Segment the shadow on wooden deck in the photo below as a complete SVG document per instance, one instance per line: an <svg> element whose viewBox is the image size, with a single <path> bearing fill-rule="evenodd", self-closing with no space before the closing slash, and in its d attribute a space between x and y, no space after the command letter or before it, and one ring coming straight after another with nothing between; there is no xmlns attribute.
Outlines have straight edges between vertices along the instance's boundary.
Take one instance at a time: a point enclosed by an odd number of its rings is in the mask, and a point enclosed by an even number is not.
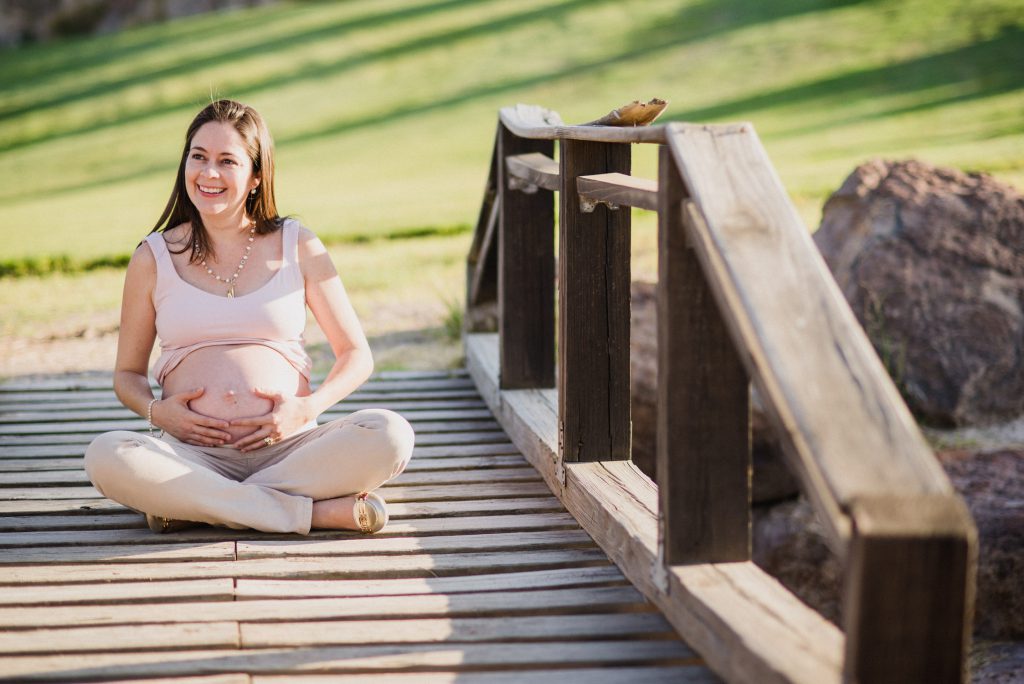
<svg viewBox="0 0 1024 684"><path fill-rule="evenodd" d="M393 519L383 532L370 538L343 532L317 532L307 537L207 528L166 535L152 535L139 515L103 497L90 485L81 467L82 452L95 433L115 429L144 430L145 422L118 404L107 376L37 379L0 386L0 677L22 680L82 681L195 676L220 684L302 677L310 681L515 682L553 676L566 683L717 681L697 655L678 639L668 622L635 590L562 506L500 428L465 372L383 373L322 418L327 420L359 408L377 405L401 412L417 430L417 447L407 472L381 489Z"/></svg>

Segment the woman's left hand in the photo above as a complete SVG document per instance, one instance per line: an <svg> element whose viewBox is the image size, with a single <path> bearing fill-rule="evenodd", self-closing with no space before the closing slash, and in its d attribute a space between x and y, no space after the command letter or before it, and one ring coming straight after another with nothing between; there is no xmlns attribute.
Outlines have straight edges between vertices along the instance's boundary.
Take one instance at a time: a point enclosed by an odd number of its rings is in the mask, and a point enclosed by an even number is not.
<svg viewBox="0 0 1024 684"><path fill-rule="evenodd" d="M269 446L296 432L313 418L310 414L309 399L279 392L266 392L255 387L252 392L257 396L272 400L274 405L269 413L259 416L234 419L230 421L231 426L247 426L261 428L230 445L245 453ZM271 441L267 442L268 437Z"/></svg>

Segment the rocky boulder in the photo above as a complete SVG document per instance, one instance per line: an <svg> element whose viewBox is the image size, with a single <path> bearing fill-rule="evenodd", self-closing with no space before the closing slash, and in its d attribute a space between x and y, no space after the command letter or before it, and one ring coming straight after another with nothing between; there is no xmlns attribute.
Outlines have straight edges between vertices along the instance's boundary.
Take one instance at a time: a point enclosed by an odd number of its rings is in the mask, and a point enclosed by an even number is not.
<svg viewBox="0 0 1024 684"><path fill-rule="evenodd" d="M876 160L858 167L826 203L821 226L813 237L839 285L911 409L924 421L939 425L987 424L1024 414L1024 196L984 174L968 174L915 161L892 162Z"/></svg>

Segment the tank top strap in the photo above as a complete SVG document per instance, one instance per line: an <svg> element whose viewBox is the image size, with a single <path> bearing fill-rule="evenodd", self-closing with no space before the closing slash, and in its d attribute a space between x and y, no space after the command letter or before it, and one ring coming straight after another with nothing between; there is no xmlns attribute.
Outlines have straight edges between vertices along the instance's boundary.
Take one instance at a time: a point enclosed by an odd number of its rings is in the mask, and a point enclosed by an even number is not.
<svg viewBox="0 0 1024 684"><path fill-rule="evenodd" d="M158 232L154 232L149 234L146 239L154 256L156 262L158 287L163 284L166 285L173 285L176 274L175 268L162 233Z"/></svg>
<svg viewBox="0 0 1024 684"><path fill-rule="evenodd" d="M283 233L282 242L283 256L283 266L289 275L289 281L292 288L302 288L304 284L301 269L299 264L298 243L300 224L295 219L286 219L281 229Z"/></svg>

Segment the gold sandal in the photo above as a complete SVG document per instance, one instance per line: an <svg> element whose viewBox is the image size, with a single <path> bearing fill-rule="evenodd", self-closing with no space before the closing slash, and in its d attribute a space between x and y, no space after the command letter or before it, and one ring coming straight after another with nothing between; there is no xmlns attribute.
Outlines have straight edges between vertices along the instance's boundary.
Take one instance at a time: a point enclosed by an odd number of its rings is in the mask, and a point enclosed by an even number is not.
<svg viewBox="0 0 1024 684"><path fill-rule="evenodd" d="M355 502L353 508L353 515L361 532L365 534L372 534L381 530L388 522L389 516L385 502L379 495L371 492L364 492L355 496Z"/></svg>
<svg viewBox="0 0 1024 684"><path fill-rule="evenodd" d="M196 526L197 523L190 521L174 520L157 516L150 514L145 514L146 521L149 529L155 533L162 534L176 532Z"/></svg>

